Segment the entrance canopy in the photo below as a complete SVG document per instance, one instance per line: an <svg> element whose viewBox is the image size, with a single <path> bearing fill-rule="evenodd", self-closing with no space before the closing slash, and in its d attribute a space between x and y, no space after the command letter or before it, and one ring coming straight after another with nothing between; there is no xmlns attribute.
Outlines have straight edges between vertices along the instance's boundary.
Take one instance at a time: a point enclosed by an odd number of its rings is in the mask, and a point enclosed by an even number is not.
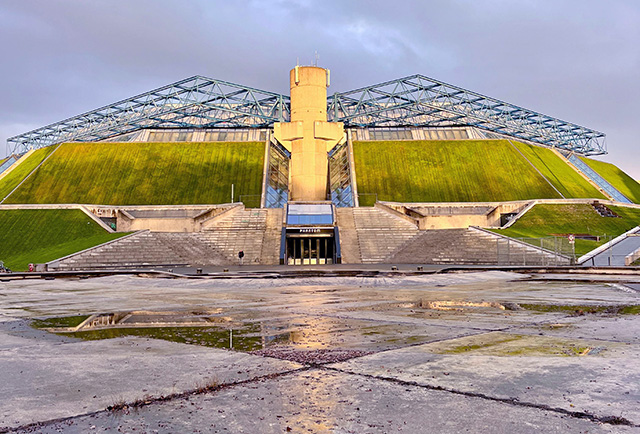
<svg viewBox="0 0 640 434"><path fill-rule="evenodd" d="M331 226L334 222L333 212L333 208L330 203L324 204L302 204L290 203L287 208L287 225L327 225Z"/></svg>

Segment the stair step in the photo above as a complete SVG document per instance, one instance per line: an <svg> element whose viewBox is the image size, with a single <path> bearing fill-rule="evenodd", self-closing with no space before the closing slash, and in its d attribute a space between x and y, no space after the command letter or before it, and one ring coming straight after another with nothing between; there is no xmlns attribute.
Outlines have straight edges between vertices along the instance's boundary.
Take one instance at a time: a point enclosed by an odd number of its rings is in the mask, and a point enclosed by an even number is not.
<svg viewBox="0 0 640 434"><path fill-rule="evenodd" d="M282 209L274 210L261 210L242 210L211 224L204 232L187 233L142 232L104 246L100 246L60 262L60 269L87 269L102 266L112 267L163 264L218 265L238 264L237 253L241 250L245 252L244 264L254 263L275 264L279 261L280 237L282 222Z"/></svg>

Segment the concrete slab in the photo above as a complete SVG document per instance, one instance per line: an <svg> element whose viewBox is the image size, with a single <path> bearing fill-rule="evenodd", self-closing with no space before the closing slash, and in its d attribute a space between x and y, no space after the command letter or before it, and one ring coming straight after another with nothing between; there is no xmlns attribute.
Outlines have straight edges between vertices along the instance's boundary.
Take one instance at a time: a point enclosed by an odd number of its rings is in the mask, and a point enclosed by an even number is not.
<svg viewBox="0 0 640 434"><path fill-rule="evenodd" d="M501 399L513 399L519 402L588 413L602 417L614 416L626 418L640 426L640 392L637 387L640 382L640 366L637 362L640 352L640 348L634 345L601 341L566 340L539 336L526 336L519 346L512 339L517 335L504 333L490 333L479 335L383 352L330 366L341 371L372 376L378 378L395 379L431 387ZM597 350L586 356L567 356L588 347ZM509 355L518 353L532 354L528 356Z"/></svg>
<svg viewBox="0 0 640 434"><path fill-rule="evenodd" d="M255 377L297 369L300 365L290 362L253 356L246 354L150 339L126 338L99 341L64 343L55 343L12 338L5 335L0 336L0 342L12 341L15 346L4 345L0 352L0 419L0 427L15 427L39 421L68 417L104 409L119 402L131 402L147 396L157 397L194 389L212 382L223 384L246 380Z"/></svg>
<svg viewBox="0 0 640 434"><path fill-rule="evenodd" d="M547 432L570 433L631 433L633 428L601 424L549 411L454 394L341 373L314 369L240 387L233 387L210 393L164 403L153 404L126 412L103 413L36 428L43 433L83 433L95 431L124 432L156 432L265 433L389 433L393 432L442 434L466 432L517 433L521 434Z"/></svg>
<svg viewBox="0 0 640 434"><path fill-rule="evenodd" d="M582 316L558 318L558 320L541 325L525 327L518 329L522 332L533 333L543 333L547 336L552 336L581 339L597 339L616 342L622 342L634 344L640 344L640 316L636 315L585 315Z"/></svg>
<svg viewBox="0 0 640 434"><path fill-rule="evenodd" d="M0 426L17 427L31 421L41 422L58 417L73 416L69 423L49 425L32 430L84 432L96 429L157 432L208 431L282 432L289 425L294 431L387 432L400 429L407 432L449 432L472 431L513 432L541 431L564 432L631 431L578 418L575 412L588 411L603 417L622 416L640 425L638 414L638 341L640 316L590 314L575 317L572 311L502 310L497 304L514 303L577 305L640 305L640 292L627 289L615 275L593 281L581 274L578 280L531 280L525 275L493 271L442 275L359 277L322 277L212 280L208 279L174 279L115 276L90 279L20 280L0 283ZM188 390L211 380L230 382L296 369L301 365L246 354L142 338L123 338L86 342L29 328L29 319L139 310L152 311L150 318L162 318L167 313L213 312L215 327L235 328L233 334L249 334L267 349L260 355L306 354L296 360L324 363L313 356L313 350L327 350L328 355L378 353L335 365L345 373L326 368L246 383L188 399L176 398L126 413L101 413L95 417L77 416L123 401ZM490 350L478 348L462 353L451 353L451 348L503 334L525 336L519 341L526 354L513 355L513 343L504 342ZM571 352L561 341L577 341L574 349L594 348L592 355L581 357L559 357L540 348L553 344ZM434 391L435 386L451 390Z"/></svg>

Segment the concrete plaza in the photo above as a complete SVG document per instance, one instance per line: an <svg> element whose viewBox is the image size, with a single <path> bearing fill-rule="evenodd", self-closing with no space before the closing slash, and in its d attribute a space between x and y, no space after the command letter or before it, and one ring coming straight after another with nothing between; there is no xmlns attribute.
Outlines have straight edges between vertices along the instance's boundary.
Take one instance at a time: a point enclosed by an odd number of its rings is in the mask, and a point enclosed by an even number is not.
<svg viewBox="0 0 640 434"><path fill-rule="evenodd" d="M13 280L0 283L0 432L274 432L404 433L511 432L640 432L640 316L620 307L640 305L638 275L552 275L470 270L466 272L442 274L278 278L185 279L118 275L85 279ZM182 343L167 331L166 340L126 333L130 326L120 325L112 339L86 340L51 333L29 326L32 319L124 312L161 334L161 321L191 321L207 319L222 337L217 341Z"/></svg>

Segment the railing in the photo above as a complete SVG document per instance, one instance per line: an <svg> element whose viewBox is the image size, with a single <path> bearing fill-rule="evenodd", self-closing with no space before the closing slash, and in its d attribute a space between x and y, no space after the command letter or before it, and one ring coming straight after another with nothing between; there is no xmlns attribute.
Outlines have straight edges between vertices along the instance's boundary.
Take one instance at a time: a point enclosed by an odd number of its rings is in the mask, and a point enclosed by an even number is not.
<svg viewBox="0 0 640 434"><path fill-rule="evenodd" d="M616 201L626 203L633 203L595 171L574 154L570 154L567 159L584 174Z"/></svg>
<svg viewBox="0 0 640 434"><path fill-rule="evenodd" d="M505 237L496 240L497 264L519 265L520 264L524 266L531 265L551 266L574 264L575 262L575 250L566 237L553 236L549 237L533 238L527 237L511 238Z"/></svg>
<svg viewBox="0 0 640 434"><path fill-rule="evenodd" d="M611 239L600 247L579 258L579 264L586 266L627 266L638 259L637 253L640 251L640 225L615 238Z"/></svg>
<svg viewBox="0 0 640 434"><path fill-rule="evenodd" d="M489 235L495 238L496 244L496 263L499 265L539 265L543 266L554 265L565 265L576 263L575 252L575 244L571 243L567 237L561 236L537 237L526 237L512 238L502 234L483 228L471 225L469 229Z"/></svg>
<svg viewBox="0 0 640 434"><path fill-rule="evenodd" d="M579 265L586 266L604 267L610 266L621 267L630 265L630 263L627 263L627 258L631 255L624 253L625 254L613 253L613 249L609 248L604 251L596 257L593 257Z"/></svg>
<svg viewBox="0 0 640 434"><path fill-rule="evenodd" d="M424 217L433 216L465 215L486 215L495 209L495 206L470 206L462 205L458 206L438 205L425 207L417 206L411 206L411 204L407 204L407 207Z"/></svg>

